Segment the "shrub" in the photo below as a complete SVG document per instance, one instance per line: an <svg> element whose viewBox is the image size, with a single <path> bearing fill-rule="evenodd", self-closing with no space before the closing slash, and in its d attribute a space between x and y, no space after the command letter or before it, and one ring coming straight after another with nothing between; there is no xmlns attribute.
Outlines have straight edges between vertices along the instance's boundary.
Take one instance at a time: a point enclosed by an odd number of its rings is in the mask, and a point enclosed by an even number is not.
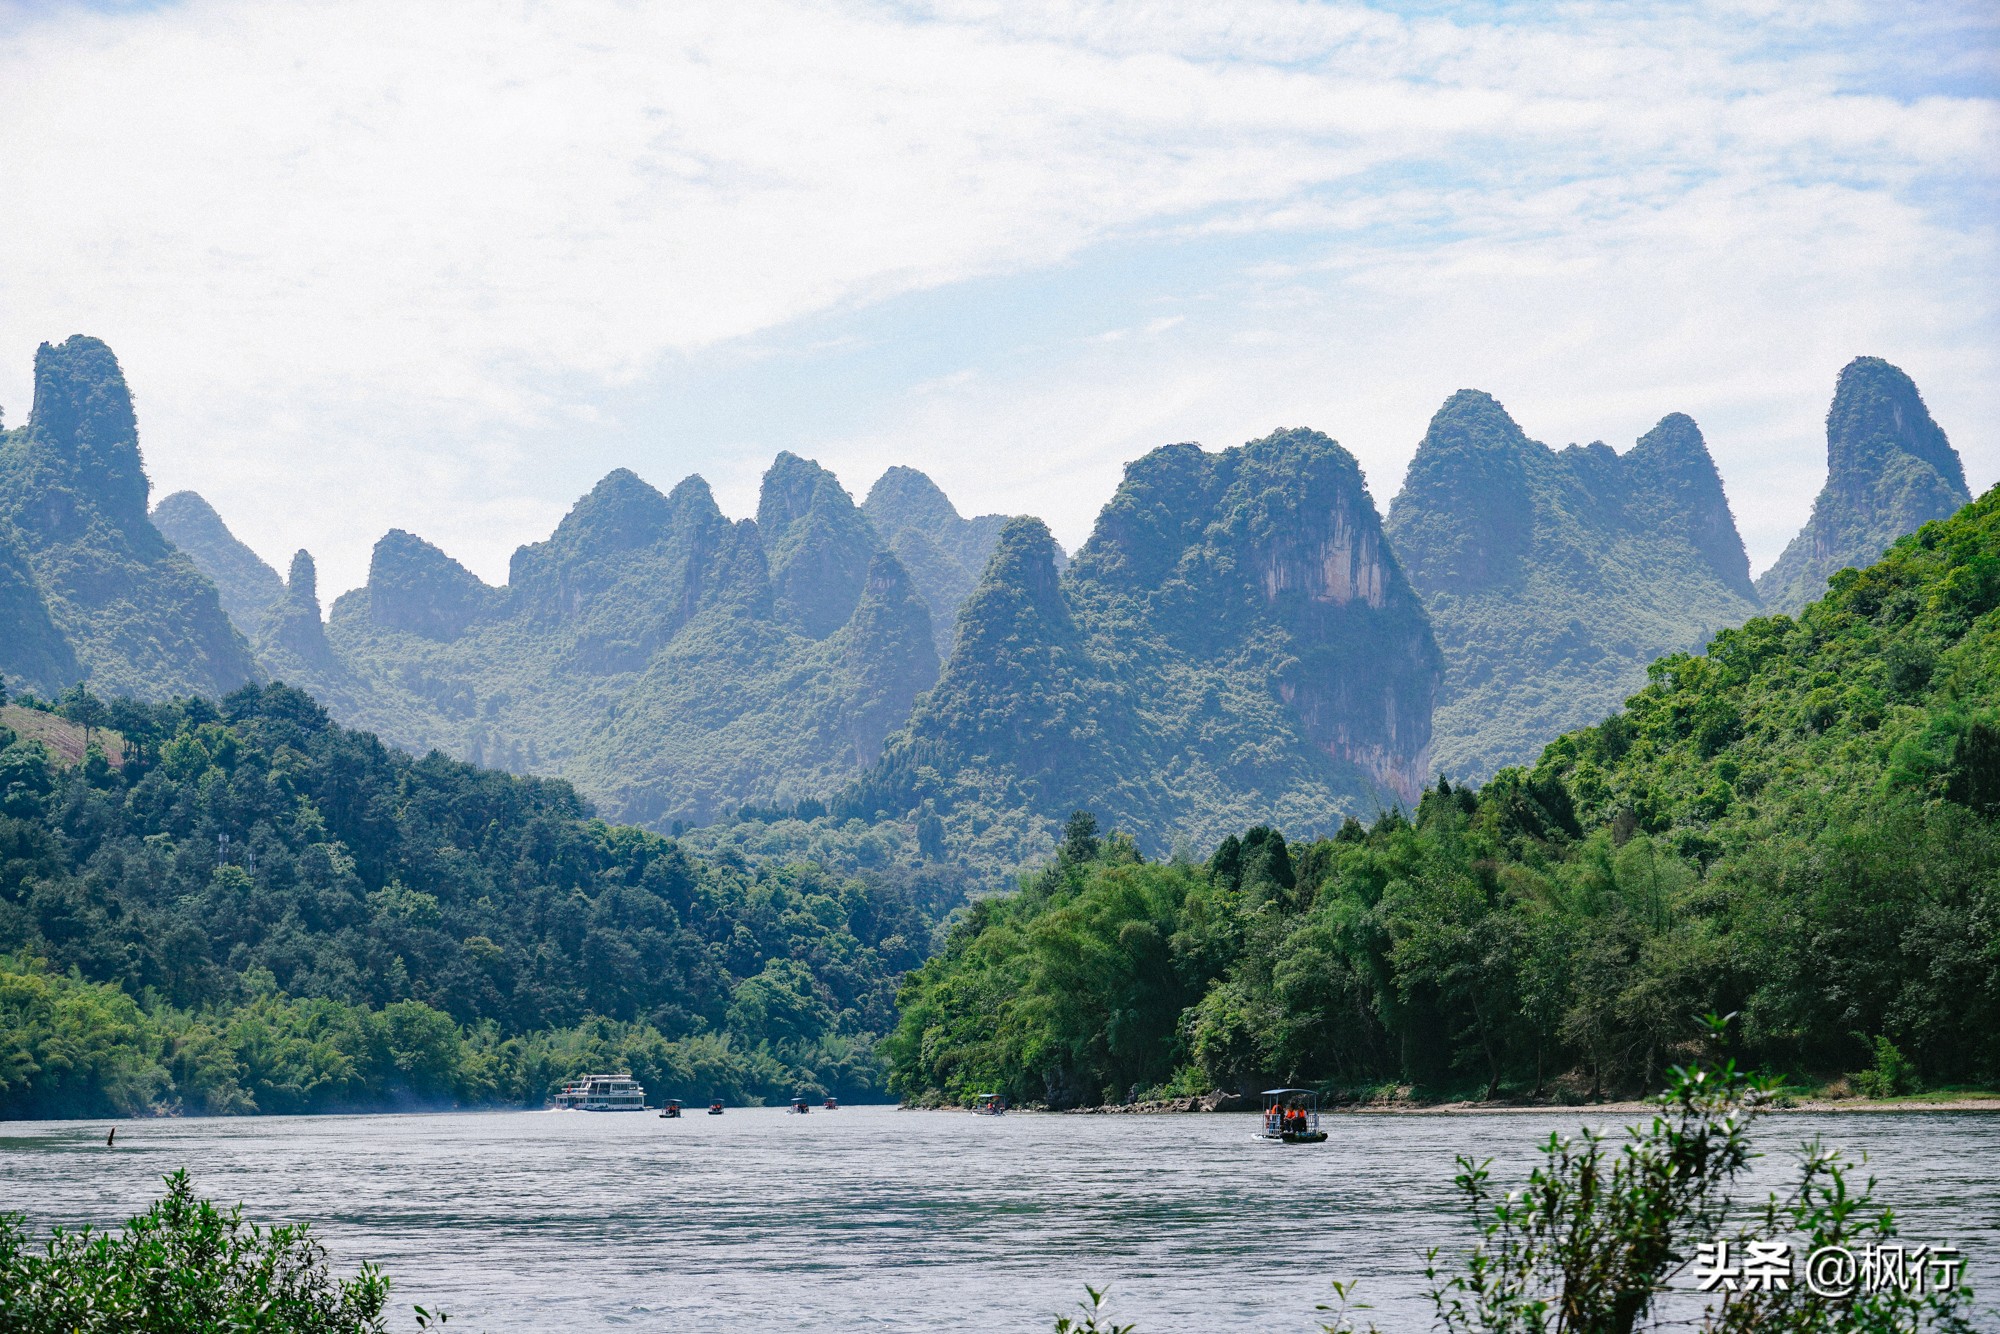
<svg viewBox="0 0 2000 1334"><path fill-rule="evenodd" d="M381 1315L391 1288L390 1280L366 1262L354 1278L343 1279L331 1272L324 1250L304 1224L263 1228L243 1218L240 1206L225 1213L196 1196L184 1170L166 1177L167 1194L117 1232L57 1230L39 1251L32 1244L20 1214L0 1214L0 1327L14 1334L213 1334L378 1334L386 1328Z"/></svg>

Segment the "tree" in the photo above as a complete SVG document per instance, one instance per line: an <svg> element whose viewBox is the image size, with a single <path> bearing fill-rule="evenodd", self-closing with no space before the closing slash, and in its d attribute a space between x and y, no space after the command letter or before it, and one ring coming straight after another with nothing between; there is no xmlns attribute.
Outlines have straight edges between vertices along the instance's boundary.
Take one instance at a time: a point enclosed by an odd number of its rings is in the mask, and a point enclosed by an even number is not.
<svg viewBox="0 0 2000 1334"><path fill-rule="evenodd" d="M1088 862L1095 859L1101 847L1098 821L1088 811L1076 810L1068 817L1060 847L1060 856L1066 862L1074 864Z"/></svg>
<svg viewBox="0 0 2000 1334"><path fill-rule="evenodd" d="M89 746L92 732L106 724L109 711L104 701L95 695L82 683L78 683L65 690L59 700L59 711L67 720L83 728L85 748Z"/></svg>

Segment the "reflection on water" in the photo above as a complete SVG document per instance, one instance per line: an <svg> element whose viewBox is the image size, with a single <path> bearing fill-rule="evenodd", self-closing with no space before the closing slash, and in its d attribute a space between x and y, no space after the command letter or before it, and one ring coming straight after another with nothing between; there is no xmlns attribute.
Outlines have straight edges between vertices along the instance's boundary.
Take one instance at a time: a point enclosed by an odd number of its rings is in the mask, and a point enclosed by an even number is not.
<svg viewBox="0 0 2000 1334"><path fill-rule="evenodd" d="M1330 1277L1355 1277L1385 1329L1428 1329L1420 1259L1427 1246L1462 1247L1469 1233L1451 1197L1454 1154L1491 1157L1502 1180L1522 1176L1550 1131L1575 1129L1579 1113L1329 1117L1330 1143L1289 1148L1256 1140L1254 1116L975 1116L858 1106L800 1117L765 1108L683 1118L567 1112L123 1122L110 1150L101 1123L13 1123L0 1132L0 1208L24 1210L35 1225L117 1222L144 1207L167 1171L186 1166L201 1192L267 1221L310 1219L346 1266L372 1257L396 1279L398 1305L442 1306L468 1331L724 1328L735 1330L1043 1330L1091 1284L1111 1284L1116 1311L1149 1333L1230 1329L1311 1332ZM2000 1292L2000 1116L1973 1112L1777 1116L1761 1125L1759 1144L1777 1155L1814 1136L1868 1154L1908 1238L1960 1246L1988 1305Z"/></svg>

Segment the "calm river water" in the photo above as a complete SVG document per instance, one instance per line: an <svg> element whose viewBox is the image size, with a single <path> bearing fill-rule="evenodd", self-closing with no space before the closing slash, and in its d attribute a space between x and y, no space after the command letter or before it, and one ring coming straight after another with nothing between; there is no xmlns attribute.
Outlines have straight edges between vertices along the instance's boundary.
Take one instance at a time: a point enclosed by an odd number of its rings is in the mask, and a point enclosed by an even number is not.
<svg viewBox="0 0 2000 1334"><path fill-rule="evenodd" d="M104 1147L105 1123L13 1123L0 1126L0 1208L25 1211L34 1225L118 1222L157 1196L161 1174L186 1166L201 1192L267 1221L310 1219L346 1267L372 1257L395 1278L401 1329L412 1301L446 1309L469 1332L709 1329L740 1331L1048 1330L1053 1314L1072 1309L1086 1282L1111 1286L1115 1311L1147 1334L1212 1330L1311 1331L1330 1277L1356 1277L1385 1329L1428 1329L1420 1258L1426 1246L1463 1246L1467 1232L1452 1206L1453 1154L1492 1156L1500 1173L1521 1175L1550 1131L1577 1127L1580 1113L1334 1116L1328 1145L1286 1148L1253 1139L1253 1116L973 1116L861 1106L800 1117L765 1109L684 1118L549 1112L120 1122L116 1148ZM1787 1115L1764 1121L1759 1144L1777 1155L1816 1135L1869 1158L1910 1240L1957 1244L1969 1257L1988 1317L2000 1292L2000 1114L1930 1113Z"/></svg>

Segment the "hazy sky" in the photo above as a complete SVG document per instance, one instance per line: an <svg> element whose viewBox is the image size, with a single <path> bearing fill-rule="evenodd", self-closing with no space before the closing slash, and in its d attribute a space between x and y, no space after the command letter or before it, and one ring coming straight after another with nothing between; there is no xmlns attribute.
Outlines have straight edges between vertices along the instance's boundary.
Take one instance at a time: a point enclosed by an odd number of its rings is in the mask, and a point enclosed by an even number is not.
<svg viewBox="0 0 2000 1334"><path fill-rule="evenodd" d="M758 475L780 448L819 458L860 495L893 462L928 470L966 511L1036 512L1074 548L1131 457L1173 440L1223 447L1289 425L1324 429L1357 454L1384 511L1434 408L1460 386L1494 392L1535 439L1629 444L1668 411L1691 412L1715 453L1756 569L1768 565L1804 518L1824 473L1823 417L1839 366L1861 352L1886 356L1913 374L1980 490L2000 477L2000 13L1988 3L1318 5L1283 2L1066 4L616 3L409 4L406 0L88 6L0 1L0 406L24 420L36 343L86 331L112 343L134 388L155 495L194 487L273 565L308 546L329 594L362 581L372 541L393 525L430 537L492 581L608 469L627 465L663 489L699 470L733 514L752 511Z"/></svg>

